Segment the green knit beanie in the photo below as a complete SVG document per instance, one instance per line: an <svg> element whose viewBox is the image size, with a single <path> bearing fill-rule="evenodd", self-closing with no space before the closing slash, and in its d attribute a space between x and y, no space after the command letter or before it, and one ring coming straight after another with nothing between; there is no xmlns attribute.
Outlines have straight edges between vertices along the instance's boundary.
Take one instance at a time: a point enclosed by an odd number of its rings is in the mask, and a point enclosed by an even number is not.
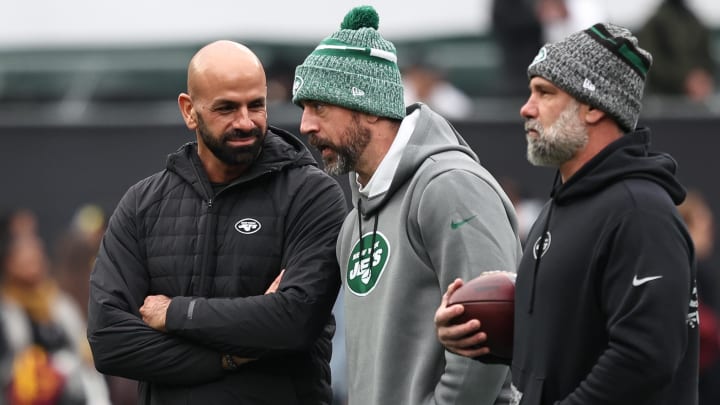
<svg viewBox="0 0 720 405"><path fill-rule="evenodd" d="M302 101L309 100L319 101L378 116L400 119L405 118L405 109L400 71L397 64L396 48L391 42L384 39L377 31L379 24L379 16L372 6L361 6L352 9L345 17L339 30L323 40L296 70L293 86L293 102L300 106Z"/></svg>

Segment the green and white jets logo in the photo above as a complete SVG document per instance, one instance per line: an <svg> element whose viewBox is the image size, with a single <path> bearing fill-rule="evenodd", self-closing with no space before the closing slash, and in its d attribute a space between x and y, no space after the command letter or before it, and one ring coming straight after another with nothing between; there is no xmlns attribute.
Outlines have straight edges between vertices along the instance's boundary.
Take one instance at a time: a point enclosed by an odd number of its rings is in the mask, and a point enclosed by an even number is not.
<svg viewBox="0 0 720 405"><path fill-rule="evenodd" d="M547 58L547 51L546 47L543 46L539 51L532 62L531 62L530 66L532 66L543 61Z"/></svg>
<svg viewBox="0 0 720 405"><path fill-rule="evenodd" d="M364 296L370 293L377 284L387 264L390 253L390 249L387 238L381 232L371 233L364 234L361 240L356 243L351 252L348 262L346 283L351 292L359 296Z"/></svg>
<svg viewBox="0 0 720 405"><path fill-rule="evenodd" d="M295 96L302 86L303 86L304 82L303 78L299 76L295 76L292 89L292 95Z"/></svg>

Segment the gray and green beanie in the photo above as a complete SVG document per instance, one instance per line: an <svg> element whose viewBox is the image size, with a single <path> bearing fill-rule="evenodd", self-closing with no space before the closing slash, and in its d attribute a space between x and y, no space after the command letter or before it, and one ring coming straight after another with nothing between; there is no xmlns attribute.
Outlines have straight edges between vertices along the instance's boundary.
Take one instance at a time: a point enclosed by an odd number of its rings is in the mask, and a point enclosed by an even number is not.
<svg viewBox="0 0 720 405"><path fill-rule="evenodd" d="M378 116L399 119L405 118L405 109L401 76L397 63L396 47L390 42L386 40L378 33L379 17L374 8L370 6L355 7L345 16L339 30L323 40L296 70L293 86L293 102L301 107L301 102L307 100L319 101Z"/></svg>
<svg viewBox="0 0 720 405"><path fill-rule="evenodd" d="M638 46L637 38L627 29L616 25L599 23L585 30L575 33L556 43L544 45L528 68L528 77L539 76L545 78L577 99L605 112L615 119L624 131L632 131L636 127L641 108L641 101L647 74L652 63L652 55Z"/></svg>

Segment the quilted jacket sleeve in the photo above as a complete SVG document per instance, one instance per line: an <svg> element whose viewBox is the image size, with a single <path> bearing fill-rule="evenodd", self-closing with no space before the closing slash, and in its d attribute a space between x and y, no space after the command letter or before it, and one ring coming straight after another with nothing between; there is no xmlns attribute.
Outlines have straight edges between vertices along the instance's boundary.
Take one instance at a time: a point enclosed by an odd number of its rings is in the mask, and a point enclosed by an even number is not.
<svg viewBox="0 0 720 405"><path fill-rule="evenodd" d="M124 196L110 220L90 280L90 293L88 323L88 337L92 350L96 368L102 373L121 376L132 379L171 384L198 384L218 379L223 375L220 353L203 347L178 337L156 331L143 322L139 310L148 291L148 274L138 238L135 213L137 185Z"/></svg>

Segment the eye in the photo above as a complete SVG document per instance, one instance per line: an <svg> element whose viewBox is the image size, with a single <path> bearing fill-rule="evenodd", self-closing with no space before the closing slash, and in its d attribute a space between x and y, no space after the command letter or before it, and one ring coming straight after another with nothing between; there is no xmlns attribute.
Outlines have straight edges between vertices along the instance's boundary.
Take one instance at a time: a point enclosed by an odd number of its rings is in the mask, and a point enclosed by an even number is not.
<svg viewBox="0 0 720 405"><path fill-rule="evenodd" d="M236 110L236 106L232 104L221 104L212 108L212 111L217 113L224 114L230 113Z"/></svg>
<svg viewBox="0 0 720 405"><path fill-rule="evenodd" d="M325 109L326 105L326 104L322 102L314 101L311 105L314 110L319 113L320 112L321 112Z"/></svg>
<svg viewBox="0 0 720 405"><path fill-rule="evenodd" d="M266 106L266 104L264 100L259 100L249 104L248 108L252 110L264 110Z"/></svg>
<svg viewBox="0 0 720 405"><path fill-rule="evenodd" d="M542 98L551 96L553 93L550 89L543 87L539 87L535 90L535 94Z"/></svg>

